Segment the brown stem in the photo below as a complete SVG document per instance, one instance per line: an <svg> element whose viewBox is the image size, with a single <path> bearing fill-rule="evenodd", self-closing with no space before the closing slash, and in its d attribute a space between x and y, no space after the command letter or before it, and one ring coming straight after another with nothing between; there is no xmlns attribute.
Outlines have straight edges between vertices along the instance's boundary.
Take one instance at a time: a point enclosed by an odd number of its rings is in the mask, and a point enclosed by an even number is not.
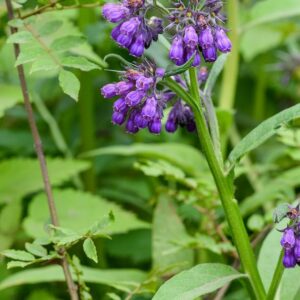
<svg viewBox="0 0 300 300"><path fill-rule="evenodd" d="M53 225L57 226L59 225L58 218L50 182L45 158L42 145L41 139L35 121L32 107L30 102L28 90L24 70L23 65L19 65L17 68L24 101L25 108L27 113L28 119L34 142L35 148L38 158L42 175L44 186L45 192L47 197L49 210L51 217L51 221ZM73 281L69 268L65 254L65 249L61 249L62 259L62 266L65 276L70 296L72 300L78 300L77 290L77 286ZM9 20L14 20L14 13L12 5L10 0L6 0L7 11ZM20 48L19 44L14 44L14 50L16 59L20 53ZM17 28L11 27L11 34L17 33Z"/></svg>

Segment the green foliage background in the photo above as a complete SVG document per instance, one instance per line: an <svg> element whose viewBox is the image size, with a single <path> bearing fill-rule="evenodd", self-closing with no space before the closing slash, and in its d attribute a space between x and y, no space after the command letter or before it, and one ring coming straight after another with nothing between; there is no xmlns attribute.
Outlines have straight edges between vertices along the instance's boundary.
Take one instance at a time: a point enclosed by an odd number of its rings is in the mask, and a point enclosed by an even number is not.
<svg viewBox="0 0 300 300"><path fill-rule="evenodd" d="M199 146L195 135L179 129L174 135L163 132L158 137L142 131L135 135L125 134L124 129L111 125L112 102L102 98L98 89L106 83L117 80L116 73L105 70L106 68L120 70L120 62L111 58L106 63L103 59L108 53L117 53L126 59L131 60L126 51L117 47L110 37L112 26L101 17L101 1L85 0L60 0L47 12L10 24L20 29L16 35L9 36L5 3L0 1L0 251L10 248L25 250L35 254L45 251L31 245L33 239L47 239L47 226L50 222L43 186L24 107L16 70L17 65L24 64L32 102L46 155L61 227L71 229L73 241L77 241L97 222L113 213L115 221L103 228L94 243L88 238L71 248L69 253L80 258L84 280L89 287L93 299L167 299L194 299L215 290L230 281L245 276L224 265L232 265L237 255L226 225L215 185ZM211 92L219 120L223 154L225 158L242 137L264 120L299 102L300 96L300 0L244 0L239 3L239 40L238 51L240 60L234 104L227 108L220 104L222 80L220 76ZM279 234L273 229L264 242L262 236L267 234L272 226L272 211L279 202L295 202L300 186L300 138L299 107L297 106L265 122L230 154L227 164L228 170L236 163L236 197L252 240L259 238L254 250L259 257L259 269L266 288L270 283L280 250ZM68 299L62 271L58 266L48 263L31 266L27 269L6 269L7 260L0 256L0 300L17 299ZM284 273L279 296L282 300L299 299L299 268ZM148 56L156 59L159 65L165 67L170 64L163 42L158 42L147 51ZM48 4L46 0L20 0L13 3L24 15ZM238 280L231 284L225 299L247 299L247 294ZM7 255L22 261L21 267L31 260L22 251ZM13 53L13 42L20 43L22 51L16 62ZM196 290L200 286L205 286L209 280L221 282L212 289ZM166 284L153 296L164 281L186 269ZM217 275L215 280L202 275L211 273ZM244 154L255 148L251 153L239 161Z"/></svg>

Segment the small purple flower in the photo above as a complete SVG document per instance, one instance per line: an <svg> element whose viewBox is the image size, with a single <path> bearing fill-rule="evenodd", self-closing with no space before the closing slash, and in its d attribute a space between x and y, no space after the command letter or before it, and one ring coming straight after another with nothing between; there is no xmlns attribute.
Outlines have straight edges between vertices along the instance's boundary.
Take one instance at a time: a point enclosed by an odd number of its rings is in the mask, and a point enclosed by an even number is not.
<svg viewBox="0 0 300 300"><path fill-rule="evenodd" d="M231 42L227 36L225 32L221 27L217 28L215 32L216 40L216 45L219 50L224 53L232 51L231 50L231 46L232 48Z"/></svg>
<svg viewBox="0 0 300 300"><path fill-rule="evenodd" d="M295 258L293 249L285 249L284 251L283 264L285 268L291 268L295 267L297 263L296 258Z"/></svg>
<svg viewBox="0 0 300 300"><path fill-rule="evenodd" d="M294 254L295 258L298 263L300 262L300 237L298 237L300 236L296 237L294 248Z"/></svg>
<svg viewBox="0 0 300 300"><path fill-rule="evenodd" d="M153 96L152 96L148 98L147 99L143 108L142 107L141 115L148 120L152 119L155 116L157 108L157 101L155 97Z"/></svg>
<svg viewBox="0 0 300 300"><path fill-rule="evenodd" d="M130 107L133 107L139 104L145 96L145 92L144 91L136 90L137 91L132 91L128 93L125 99L126 104Z"/></svg>
<svg viewBox="0 0 300 300"><path fill-rule="evenodd" d="M138 17L135 17L131 18L127 21L123 22L120 28L120 32L125 35L134 35L136 32L141 22L140 21Z"/></svg>
<svg viewBox="0 0 300 300"><path fill-rule="evenodd" d="M217 58L217 52L215 47L213 46L205 49L202 49L203 56L206 62L214 62Z"/></svg>
<svg viewBox="0 0 300 300"><path fill-rule="evenodd" d="M113 108L115 112L123 112L126 110L127 106L127 103L126 105L125 100L124 98L120 98L114 102Z"/></svg>
<svg viewBox="0 0 300 300"><path fill-rule="evenodd" d="M192 66L196 67L200 65L201 60L198 50L189 50L191 51L187 51L186 56L186 61L188 61L194 54L194 59L192 65Z"/></svg>
<svg viewBox="0 0 300 300"><path fill-rule="evenodd" d="M128 8L121 4L109 3L108 3L103 6L102 13L105 19L113 23L117 23L123 20L128 16L130 11L129 10Z"/></svg>
<svg viewBox="0 0 300 300"><path fill-rule="evenodd" d="M144 40L143 35L139 35L135 40L130 46L129 51L132 56L139 57L143 55L145 49L144 44Z"/></svg>
<svg viewBox="0 0 300 300"><path fill-rule="evenodd" d="M197 47L198 41L198 37L196 31L194 27L190 25L191 26L187 26L184 31L184 36L183 41L184 39L185 46L193 50Z"/></svg>
<svg viewBox="0 0 300 300"><path fill-rule="evenodd" d="M112 83L111 84L107 84L101 88L101 94L102 94L104 98L111 98L117 95L117 91L116 84Z"/></svg>
<svg viewBox="0 0 300 300"><path fill-rule="evenodd" d="M128 48L130 45L132 41L132 36L128 35L125 35L121 33L118 35L117 36L115 40L121 47Z"/></svg>
<svg viewBox="0 0 300 300"><path fill-rule="evenodd" d="M142 75L142 76L139 77L136 82L136 87L138 90L147 91L152 87L154 82L153 78L149 77L146 77Z"/></svg>
<svg viewBox="0 0 300 300"><path fill-rule="evenodd" d="M201 30L201 31L199 35L199 43L203 50L204 49L209 48L213 46L214 44L214 38L212 33L212 29L208 26Z"/></svg>
<svg viewBox="0 0 300 300"><path fill-rule="evenodd" d="M126 113L115 111L114 113L113 111L112 120L112 121L114 124L121 125L123 124L126 118Z"/></svg>
<svg viewBox="0 0 300 300"><path fill-rule="evenodd" d="M292 249L294 246L296 241L294 231L292 228L286 228L284 232L282 238L280 242L283 248L288 249Z"/></svg>
<svg viewBox="0 0 300 300"><path fill-rule="evenodd" d="M121 81L116 84L117 94L121 96L125 95L130 91L131 91L134 86L134 83L133 82L125 81Z"/></svg>
<svg viewBox="0 0 300 300"><path fill-rule="evenodd" d="M160 134L162 127L161 123L161 119L158 117L156 117L148 126L150 132L154 134Z"/></svg>
<svg viewBox="0 0 300 300"><path fill-rule="evenodd" d="M155 75L160 78L163 78L165 74L165 70L162 68L157 68L156 71Z"/></svg>
<svg viewBox="0 0 300 300"><path fill-rule="evenodd" d="M169 54L170 59L177 65L182 65L184 62L184 54L183 41L181 36L177 35L174 39L171 46Z"/></svg>
<svg viewBox="0 0 300 300"><path fill-rule="evenodd" d="M139 129L136 125L134 121L135 115L131 115L128 120L126 124L126 128L127 132L133 134L138 132L139 130Z"/></svg>
<svg viewBox="0 0 300 300"><path fill-rule="evenodd" d="M148 120L140 113L138 113L135 115L134 122L137 127L142 129L147 127L148 125Z"/></svg>
<svg viewBox="0 0 300 300"><path fill-rule="evenodd" d="M170 133L174 133L177 129L178 126L176 121L171 115L170 117L171 113L170 113L167 121L165 127L166 131Z"/></svg>
<svg viewBox="0 0 300 300"><path fill-rule="evenodd" d="M201 67L198 73L198 80L202 82L205 82L206 81L208 76L208 72L207 67Z"/></svg>

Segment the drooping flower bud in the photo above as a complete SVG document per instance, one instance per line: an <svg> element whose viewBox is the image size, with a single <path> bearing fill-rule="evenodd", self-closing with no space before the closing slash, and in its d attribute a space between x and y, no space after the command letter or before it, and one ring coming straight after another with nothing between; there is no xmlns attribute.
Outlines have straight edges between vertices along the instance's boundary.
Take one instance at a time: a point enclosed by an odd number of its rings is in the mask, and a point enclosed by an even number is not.
<svg viewBox="0 0 300 300"><path fill-rule="evenodd" d="M143 54L145 49L144 44L144 40L143 35L140 34L131 45L129 49L130 54L136 57L141 57Z"/></svg>
<svg viewBox="0 0 300 300"><path fill-rule="evenodd" d="M174 39L171 46L169 54L170 59L177 65L182 65L184 62L184 54L183 41L181 36L177 35Z"/></svg>
<svg viewBox="0 0 300 300"><path fill-rule="evenodd" d="M202 50L203 56L206 62L214 62L217 58L217 52L215 47L213 46Z"/></svg>
<svg viewBox="0 0 300 300"><path fill-rule="evenodd" d="M152 120L148 126L150 132L154 134L160 134L162 126L161 123L161 119L157 117L157 119L156 117L153 121Z"/></svg>
<svg viewBox="0 0 300 300"><path fill-rule="evenodd" d="M294 250L294 254L295 258L298 263L300 262L300 237L298 236L297 236L295 241Z"/></svg>
<svg viewBox="0 0 300 300"><path fill-rule="evenodd" d="M101 90L101 94L102 94L104 98L111 98L117 95L117 91L116 84L112 83L111 84L107 84L102 87Z"/></svg>
<svg viewBox="0 0 300 300"><path fill-rule="evenodd" d="M145 95L145 93L144 91L136 90L137 91L132 91L128 93L125 99L126 104L130 107L133 107L137 105L141 102Z"/></svg>
<svg viewBox="0 0 300 300"><path fill-rule="evenodd" d="M127 21L123 22L120 28L120 32L125 35L130 36L128 35L133 35L135 34L137 30L139 25L140 25L140 21L138 17L135 17L131 18Z"/></svg>
<svg viewBox="0 0 300 300"><path fill-rule="evenodd" d="M186 27L184 32L184 36L183 41L184 39L185 46L193 50L197 47L198 41L198 37L196 31L194 27L190 25Z"/></svg>
<svg viewBox="0 0 300 300"><path fill-rule="evenodd" d="M164 77L165 73L165 69L161 68L157 68L155 74L156 76L160 78Z"/></svg>
<svg viewBox="0 0 300 300"><path fill-rule="evenodd" d="M141 113L143 117L149 120L153 118L155 118L154 117L156 113L157 101L155 97L153 96L152 96L148 98L147 99Z"/></svg>
<svg viewBox="0 0 300 300"><path fill-rule="evenodd" d="M123 5L122 4L108 3L103 6L102 12L105 19L113 23L117 23L126 18L129 14L129 9Z"/></svg>
<svg viewBox="0 0 300 300"><path fill-rule="evenodd" d="M283 264L285 268L291 268L295 267L297 263L296 258L295 258L293 249L285 249L284 251Z"/></svg>
<svg viewBox="0 0 300 300"><path fill-rule="evenodd" d="M170 116L172 114L169 114L169 116L165 126L166 131L170 133L174 133L177 129L178 125L175 119Z"/></svg>
<svg viewBox="0 0 300 300"><path fill-rule="evenodd" d="M147 91L152 87L154 82L153 78L149 77L142 76L138 77L138 78L136 82L136 87L138 90Z"/></svg>
<svg viewBox="0 0 300 300"><path fill-rule="evenodd" d="M212 33L212 29L208 26L201 30L201 31L199 35L199 43L202 49L206 49L211 47L214 46L214 38Z"/></svg>
<svg viewBox="0 0 300 300"><path fill-rule="evenodd" d="M121 81L116 84L117 94L121 96L126 95L134 86L133 82L125 81Z"/></svg>
<svg viewBox="0 0 300 300"><path fill-rule="evenodd" d="M227 36L225 32L221 27L217 28L215 32L216 40L216 45L219 50L224 53L232 51L231 50L231 46L232 48L231 42Z"/></svg>
<svg viewBox="0 0 300 300"><path fill-rule="evenodd" d="M126 113L122 112L115 111L114 113L113 111L112 117L112 121L114 124L121 125L123 124L126 118Z"/></svg>
<svg viewBox="0 0 300 300"><path fill-rule="evenodd" d="M286 249L292 249L294 246L296 241L294 231L292 228L286 228L284 232L282 238L280 242L283 248L284 247Z"/></svg>
<svg viewBox="0 0 300 300"><path fill-rule="evenodd" d="M147 127L148 125L148 121L140 112L135 115L134 122L137 127L142 129Z"/></svg>
<svg viewBox="0 0 300 300"><path fill-rule="evenodd" d="M120 112L125 111L126 107L127 109L127 103L126 105L125 100L124 98L120 98L114 102L113 109L116 112Z"/></svg>

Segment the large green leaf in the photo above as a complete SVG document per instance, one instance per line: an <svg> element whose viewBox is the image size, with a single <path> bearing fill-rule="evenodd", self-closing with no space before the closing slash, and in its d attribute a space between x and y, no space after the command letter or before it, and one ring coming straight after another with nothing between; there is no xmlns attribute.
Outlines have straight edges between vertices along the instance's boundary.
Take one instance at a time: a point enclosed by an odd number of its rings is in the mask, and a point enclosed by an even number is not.
<svg viewBox="0 0 300 300"><path fill-rule="evenodd" d="M119 206L100 197L87 193L70 189L65 190L54 190L54 196L61 227L68 228L73 230L80 234L82 234L96 222L101 220L107 216L112 211L115 218L115 222L103 229L103 233L113 234L126 232L132 229L145 228L149 227L148 223L140 220L132 213L123 209ZM39 194L30 203L28 215L24 222L24 227L28 235L37 238L46 236L45 226L49 221L49 215L46 198L44 194Z"/></svg>
<svg viewBox="0 0 300 300"><path fill-rule="evenodd" d="M181 240L185 240L189 238L185 228L181 220L177 214L176 209L171 199L165 195L161 195L157 206L154 213L152 233L152 252L154 268L162 269L166 269L174 266L177 271L191 267L193 264L194 257L193 250L189 249L184 249L179 246Z"/></svg>
<svg viewBox="0 0 300 300"><path fill-rule="evenodd" d="M204 295L214 291L228 283L233 280L240 278L246 277L246 275L238 272L231 267L226 265L214 263L209 264L201 264L196 266L189 270L181 272L167 281L159 288L158 292L154 295L153 300L192 300L202 295Z"/></svg>
<svg viewBox="0 0 300 300"><path fill-rule="evenodd" d="M106 285L122 290L126 291L130 291L136 287L148 277L143 271L132 269L124 269L120 270L116 269L95 269L87 267L82 267L83 273L83 279L87 282ZM21 285L28 284L35 284L61 281L61 282L65 281L64 275L61 266L48 266L46 267L40 267L37 269L32 269L18 272L10 276L3 280L0 284L0 290Z"/></svg>
<svg viewBox="0 0 300 300"><path fill-rule="evenodd" d="M269 138L275 134L281 127L285 123L300 117L300 104L291 107L285 110L284 110L270 118L264 121L254 129L237 144L234 148L229 155L227 165L229 171L241 157L250 151L258 147Z"/></svg>
<svg viewBox="0 0 300 300"><path fill-rule="evenodd" d="M282 233L274 229L273 229L266 238L262 246L259 254L258 263L258 268L264 284L267 291L271 283L273 276L282 248L280 244ZM300 267L292 269L286 269L281 280L280 286L278 287L279 295L276 299L289 300L295 300L300 299L296 297L299 290ZM284 221L277 227L281 229L285 227Z"/></svg>
<svg viewBox="0 0 300 300"><path fill-rule="evenodd" d="M263 189L260 190L252 195L248 197L241 203L240 208L241 213L244 217L248 215L267 202L280 198L283 198L287 189L292 189L300 185L300 180L299 182L300 174L300 167L297 167L281 173L277 178L270 180L270 182L264 185Z"/></svg>
<svg viewBox="0 0 300 300"><path fill-rule="evenodd" d="M0 119L4 114L5 110L15 105L20 102L22 102L23 99L20 87L18 86L10 85L6 85L0 84Z"/></svg>
<svg viewBox="0 0 300 300"><path fill-rule="evenodd" d="M300 15L300 9L299 0L286 0L282 1L274 0L268 0L264 1L261 1L254 5L250 12L250 20L243 27L243 31L251 27L256 26L262 24L268 23L295 16Z"/></svg>
<svg viewBox="0 0 300 300"><path fill-rule="evenodd" d="M137 143L137 144L122 146L113 146L100 148L83 154L83 156L87 156L114 155L133 156L133 155L155 159L163 159L179 167L185 171L192 174L197 174L207 169L207 165L200 152L194 148L190 146L176 143L150 144Z"/></svg>
<svg viewBox="0 0 300 300"><path fill-rule="evenodd" d="M38 159L25 159L17 158L15 159L11 159L0 162L0 180L1 184L0 191L0 203L7 202L7 203L18 199L28 194L43 189L43 184ZM89 168L89 163L85 161L56 159L47 159L47 163L49 171L51 185L58 185L70 179L77 174Z"/></svg>

